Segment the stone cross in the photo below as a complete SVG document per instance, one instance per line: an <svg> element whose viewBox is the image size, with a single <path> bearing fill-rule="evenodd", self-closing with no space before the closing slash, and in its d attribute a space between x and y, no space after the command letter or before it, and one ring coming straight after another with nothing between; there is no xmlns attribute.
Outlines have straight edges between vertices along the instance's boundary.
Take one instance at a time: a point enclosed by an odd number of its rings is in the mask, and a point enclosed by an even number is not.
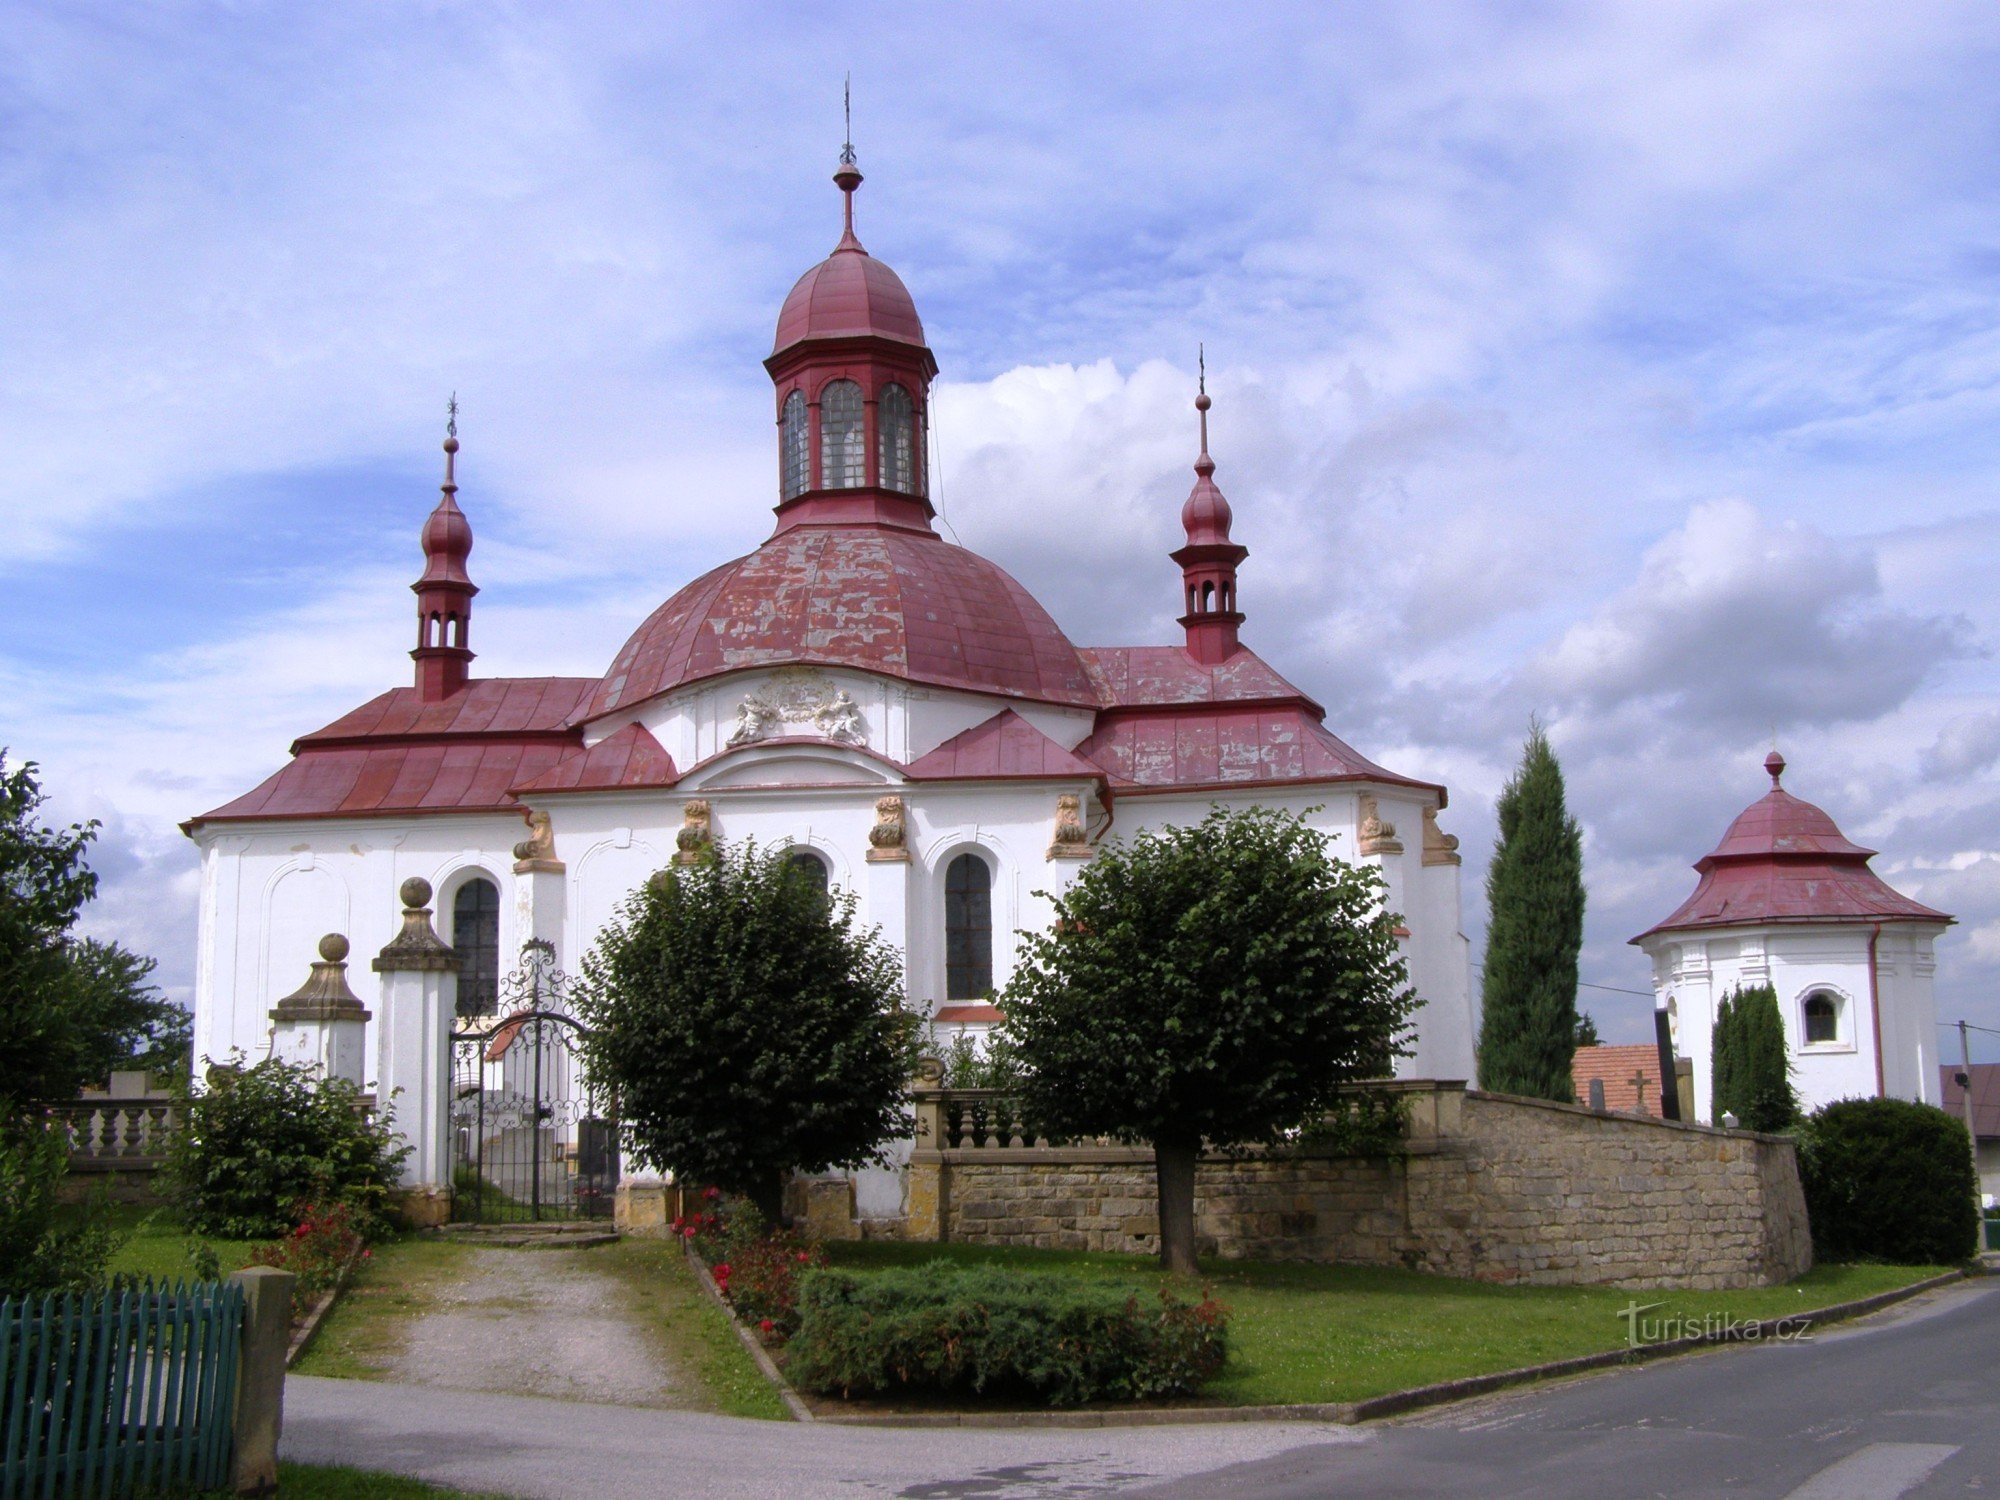
<svg viewBox="0 0 2000 1500"><path fill-rule="evenodd" d="M1629 1080L1635 1088L1637 1113L1646 1113L1645 1092L1652 1079L1642 1071L1638 1071Z"/></svg>

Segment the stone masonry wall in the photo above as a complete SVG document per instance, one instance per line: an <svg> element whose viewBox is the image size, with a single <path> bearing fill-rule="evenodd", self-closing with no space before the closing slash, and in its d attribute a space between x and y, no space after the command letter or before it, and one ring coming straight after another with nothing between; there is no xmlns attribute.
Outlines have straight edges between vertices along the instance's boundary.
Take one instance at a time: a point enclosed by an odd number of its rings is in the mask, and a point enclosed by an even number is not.
<svg viewBox="0 0 2000 1500"><path fill-rule="evenodd" d="M1409 1154L1397 1160L1275 1155L1203 1160L1197 1179L1197 1230L1204 1252L1231 1258L1285 1259L1408 1267L1498 1282L1710 1289L1778 1283L1811 1267L1810 1241L1793 1148L1787 1140L1428 1085L1432 1099L1417 1098ZM1156 1196L1150 1153L1109 1147L916 1151L911 1180L912 1236L957 1242L1134 1252L1157 1250Z"/></svg>

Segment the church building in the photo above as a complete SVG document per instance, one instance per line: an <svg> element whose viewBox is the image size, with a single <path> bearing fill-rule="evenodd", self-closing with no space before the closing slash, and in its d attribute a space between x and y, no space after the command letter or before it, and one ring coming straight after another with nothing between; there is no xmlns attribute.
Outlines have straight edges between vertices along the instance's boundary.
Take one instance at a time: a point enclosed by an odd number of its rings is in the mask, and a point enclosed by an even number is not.
<svg viewBox="0 0 2000 1500"><path fill-rule="evenodd" d="M474 677L473 525L457 499L455 434L446 440L443 493L422 528L412 678L295 741L290 761L256 788L184 825L202 853L196 1057L269 1053L273 1005L304 978L325 933L371 954L403 927L403 882L428 882L438 936L458 954L458 1014L492 1014L525 942L540 938L573 971L618 904L657 870L733 839L786 847L828 884L857 894L861 917L904 953L907 996L945 1038L998 1019L991 998L1013 972L1019 931L1045 928L1053 912L1037 891L1061 888L1105 840L1202 819L1215 804L1308 810L1340 856L1382 871L1421 1005L1408 1075L1469 1078L1476 1030L1460 918L1460 855L1438 822L1447 789L1371 762L1326 727L1323 707L1242 641L1256 617L1255 587L1208 449L1209 396L1196 395L1194 485L1181 511L1186 542L1161 563L1183 634L1171 642L1079 647L1038 600L996 564L939 536L928 494L930 391L938 369L910 292L856 237L853 207L862 176L848 151L835 174L845 218L836 247L785 298L765 367L773 383L775 523L765 543L682 586L636 628L599 677ZM372 1007L374 974L355 973L358 1002ZM372 1082L380 1043L371 1029L363 1050Z"/></svg>
<svg viewBox="0 0 2000 1500"><path fill-rule="evenodd" d="M1868 867L1874 851L1850 842L1825 811L1783 790L1784 758L1774 750L1764 762L1772 787L1733 820L1718 846L1694 865L1700 877L1694 892L1667 918L1631 941L1651 958L1658 1008L1666 1013L1678 1056L1691 1059L1697 1116L1709 1122L1712 1093L1712 1031L1720 1001L1738 987L1774 986L1786 1033L1794 1086L1805 1109L1855 1097L1896 1097L1939 1104L1939 1049L1932 992L1935 942L1953 919L1897 892Z"/></svg>

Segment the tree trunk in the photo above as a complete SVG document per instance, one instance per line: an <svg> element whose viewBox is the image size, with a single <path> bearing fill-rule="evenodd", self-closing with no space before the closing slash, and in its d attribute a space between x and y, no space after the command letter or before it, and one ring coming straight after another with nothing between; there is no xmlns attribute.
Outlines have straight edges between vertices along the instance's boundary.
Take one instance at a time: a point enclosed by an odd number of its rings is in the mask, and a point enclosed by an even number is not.
<svg viewBox="0 0 2000 1500"><path fill-rule="evenodd" d="M782 1228L784 1189L788 1174L779 1173L763 1178L748 1195L764 1219L767 1226L772 1229Z"/></svg>
<svg viewBox="0 0 2000 1500"><path fill-rule="evenodd" d="M1155 1143L1161 1262L1168 1274L1193 1276L1198 1274L1195 1241L1194 1193L1199 1144Z"/></svg>

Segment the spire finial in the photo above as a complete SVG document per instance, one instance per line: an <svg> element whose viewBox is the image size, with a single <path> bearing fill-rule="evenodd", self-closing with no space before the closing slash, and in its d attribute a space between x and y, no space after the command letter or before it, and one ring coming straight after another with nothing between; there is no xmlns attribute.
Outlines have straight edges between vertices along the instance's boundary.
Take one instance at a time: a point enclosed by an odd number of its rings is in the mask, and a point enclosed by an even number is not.
<svg viewBox="0 0 2000 1500"><path fill-rule="evenodd" d="M1787 766L1787 762L1779 751L1774 747L1764 760L1764 767L1771 778L1773 791L1781 789L1781 777Z"/></svg>
<svg viewBox="0 0 2000 1500"><path fill-rule="evenodd" d="M447 435L442 448L446 455L445 475L441 489L446 497L454 496L457 488L455 481L455 455L459 448L456 423L458 405L454 390L448 401Z"/></svg>
<svg viewBox="0 0 2000 1500"><path fill-rule="evenodd" d="M839 164L833 178L843 193L843 234L837 249L861 249L854 232L854 193L863 180L851 138L851 85L844 80L843 92L844 114L847 123L846 136L840 156Z"/></svg>
<svg viewBox="0 0 2000 1500"><path fill-rule="evenodd" d="M1215 466L1208 452L1207 414L1212 404L1205 390L1205 344L1198 344L1198 394L1195 405L1199 414L1200 432L1200 453L1195 466L1196 472L1204 478L1212 474Z"/></svg>

